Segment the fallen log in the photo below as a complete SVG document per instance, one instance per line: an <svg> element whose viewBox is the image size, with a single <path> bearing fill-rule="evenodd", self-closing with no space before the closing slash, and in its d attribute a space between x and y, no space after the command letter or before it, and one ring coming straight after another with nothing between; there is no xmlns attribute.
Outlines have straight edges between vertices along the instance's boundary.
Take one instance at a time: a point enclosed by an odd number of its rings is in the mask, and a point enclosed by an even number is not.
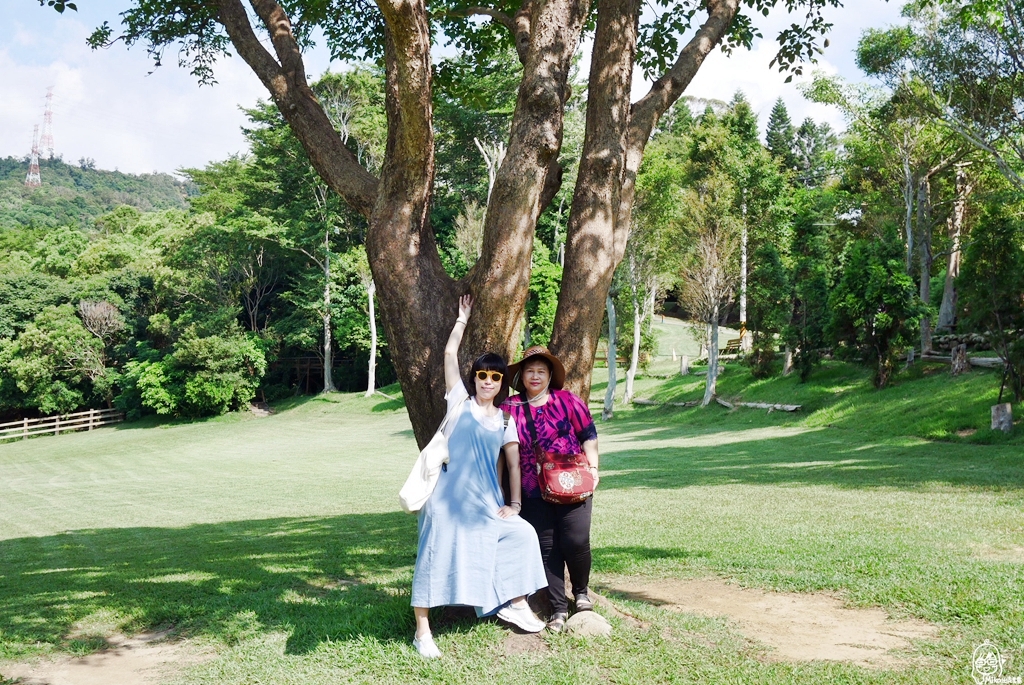
<svg viewBox="0 0 1024 685"><path fill-rule="evenodd" d="M1004 364L1003 360L998 357L970 357L969 361L971 365L983 368L1002 368Z"/></svg>
<svg viewBox="0 0 1024 685"><path fill-rule="evenodd" d="M756 402L738 402L734 405L754 408L792 412L801 410L802 405L779 404Z"/></svg>
<svg viewBox="0 0 1024 685"><path fill-rule="evenodd" d="M715 401L719 404L726 407L730 409L734 409L735 405L729 402L718 397L715 397Z"/></svg>
<svg viewBox="0 0 1024 685"><path fill-rule="evenodd" d="M653 400L641 398L634 398L631 403L642 406L669 406L686 408L700 405L700 400L680 402L658 402Z"/></svg>

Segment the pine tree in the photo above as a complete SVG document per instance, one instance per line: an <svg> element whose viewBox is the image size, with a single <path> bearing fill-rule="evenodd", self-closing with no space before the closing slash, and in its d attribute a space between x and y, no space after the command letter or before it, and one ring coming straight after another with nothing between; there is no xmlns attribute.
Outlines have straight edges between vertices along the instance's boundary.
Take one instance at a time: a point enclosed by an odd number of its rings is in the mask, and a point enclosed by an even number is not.
<svg viewBox="0 0 1024 685"><path fill-rule="evenodd" d="M745 96L741 91L737 91L729 105L729 109L723 117L723 121L730 131L741 143L745 147L759 143L758 119Z"/></svg>
<svg viewBox="0 0 1024 685"><path fill-rule="evenodd" d="M779 98L772 109L768 122L766 134L766 145L773 157L777 159L785 169L793 169L796 165L796 157L794 153L795 143L795 130L783 100Z"/></svg>

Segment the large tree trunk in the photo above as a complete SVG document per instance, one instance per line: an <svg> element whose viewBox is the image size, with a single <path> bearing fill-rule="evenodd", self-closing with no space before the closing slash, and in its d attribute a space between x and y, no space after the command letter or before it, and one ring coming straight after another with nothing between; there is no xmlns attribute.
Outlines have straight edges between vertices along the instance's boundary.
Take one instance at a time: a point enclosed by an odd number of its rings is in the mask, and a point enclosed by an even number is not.
<svg viewBox="0 0 1024 685"><path fill-rule="evenodd" d="M625 157L625 136L629 118L629 104L639 11L639 0L597 0L598 15L590 74L584 146L567 227L562 281L551 344L552 351L563 363L567 371L567 386L586 400L589 395L590 375L603 316L601 305L608 294L616 267L623 257L628 227L616 227Z"/></svg>
<svg viewBox="0 0 1024 685"><path fill-rule="evenodd" d="M457 296L468 289L477 299L461 348L463 367L487 350L509 357L515 348L527 297L534 231L538 216L557 191L561 179L557 159L561 144L564 105L572 56L590 6L581 0L555 0L525 9L537 15L525 17L532 31L524 55L524 75L520 86L506 155L496 174L486 216L481 257L462 283L455 283L444 274L426 217L433 174L433 138L431 123L429 32L422 0L378 0L389 28L386 54L389 137L377 202L371 218L366 246L380 298L383 323L418 443L426 444L444 413L442 359L444 344L457 312Z"/></svg>
<svg viewBox="0 0 1024 685"><path fill-rule="evenodd" d="M469 290L477 300L463 343L463 363L488 349L507 356L513 351L527 294L535 221L559 188L562 173L557 163L571 61L590 10L589 0L525 0L515 16L506 18L524 69L505 159L496 172L488 207L481 258L462 282L452 281L442 269L428 217L434 172L431 91L430 26L424 0L376 0L384 18L388 142L380 180L368 173L344 144L307 82L305 66L287 14L275 0L249 0L271 39L267 45L254 33L242 0L218 0L219 16L236 50L260 78L325 183L368 219L367 252L377 287L384 328L419 445L427 443L444 413L442 350L456 312L458 295ZM567 386L587 400L604 299L625 246L632 209L635 178L647 140L661 115L679 96L732 23L740 0L708 0L708 18L682 51L673 67L631 108L629 102L640 0L600 0L590 83L587 134L567 238L565 273L551 346L568 368Z"/></svg>
<svg viewBox="0 0 1024 685"><path fill-rule="evenodd" d="M602 321L602 305L627 242L635 194L635 181L647 142L661 116L679 98L713 48L720 42L736 15L740 0L710 0L707 4L709 16L681 52L671 69L654 83L647 95L630 107L629 103L639 10L638 0L598 0L598 16L589 82L586 135L566 237L564 274L552 339L551 349L561 359L567 370L566 387L585 399L589 398L592 366Z"/></svg>
<svg viewBox="0 0 1024 685"><path fill-rule="evenodd" d="M948 236L951 244L948 259L942 300L939 311L937 327L938 331L951 332L955 324L957 305L957 293L955 287L955 280L959 274L961 259L961 246L966 214L966 202L972 188L968 178L965 165L958 165L956 169L956 197L947 225Z"/></svg>

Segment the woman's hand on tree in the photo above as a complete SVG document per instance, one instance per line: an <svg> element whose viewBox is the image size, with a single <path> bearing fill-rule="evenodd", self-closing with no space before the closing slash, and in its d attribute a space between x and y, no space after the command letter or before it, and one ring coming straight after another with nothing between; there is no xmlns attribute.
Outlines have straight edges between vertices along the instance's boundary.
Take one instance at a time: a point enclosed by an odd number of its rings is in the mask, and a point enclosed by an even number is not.
<svg viewBox="0 0 1024 685"><path fill-rule="evenodd" d="M467 294L460 297L459 304L459 311L458 318L468 322L469 316L471 315L474 299L471 295Z"/></svg>

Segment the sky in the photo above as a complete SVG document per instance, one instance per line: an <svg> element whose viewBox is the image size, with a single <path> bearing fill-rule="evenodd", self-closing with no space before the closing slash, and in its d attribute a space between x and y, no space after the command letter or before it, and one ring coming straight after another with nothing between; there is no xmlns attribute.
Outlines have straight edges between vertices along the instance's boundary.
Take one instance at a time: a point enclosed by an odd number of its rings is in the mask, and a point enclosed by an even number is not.
<svg viewBox="0 0 1024 685"><path fill-rule="evenodd" d="M84 43L88 34L105 20L117 27L118 13L127 7L130 0L76 0L80 11L60 14L34 0L3 0L10 5L0 47L0 157L24 157L31 149L33 124L42 124L47 87L53 86L53 135L56 153L69 163L91 157L99 168L135 173L166 172L203 165L246 150L241 128L246 122L242 109L268 97L264 87L239 57L223 59L215 66L216 85L200 87L187 71L178 67L172 53L155 72L143 45L127 49L121 43L94 52ZM773 39L780 29L801 18L778 10L757 22L765 38L755 42L752 50L735 50L730 57L717 50L710 55L687 90L686 95L727 100L742 89L760 119L762 131L775 100L782 96L795 124L809 116L841 130L845 123L837 109L805 101L796 85L817 69L851 80L863 80L853 60L856 43L864 29L899 23L900 3L881 0L849 0L843 8L828 10L826 17L835 24L825 54L792 83L768 65L778 48ZM325 49L318 47L306 55L306 68L312 78L344 66L330 61ZM638 73L634 83L634 98L642 96L648 86Z"/></svg>

